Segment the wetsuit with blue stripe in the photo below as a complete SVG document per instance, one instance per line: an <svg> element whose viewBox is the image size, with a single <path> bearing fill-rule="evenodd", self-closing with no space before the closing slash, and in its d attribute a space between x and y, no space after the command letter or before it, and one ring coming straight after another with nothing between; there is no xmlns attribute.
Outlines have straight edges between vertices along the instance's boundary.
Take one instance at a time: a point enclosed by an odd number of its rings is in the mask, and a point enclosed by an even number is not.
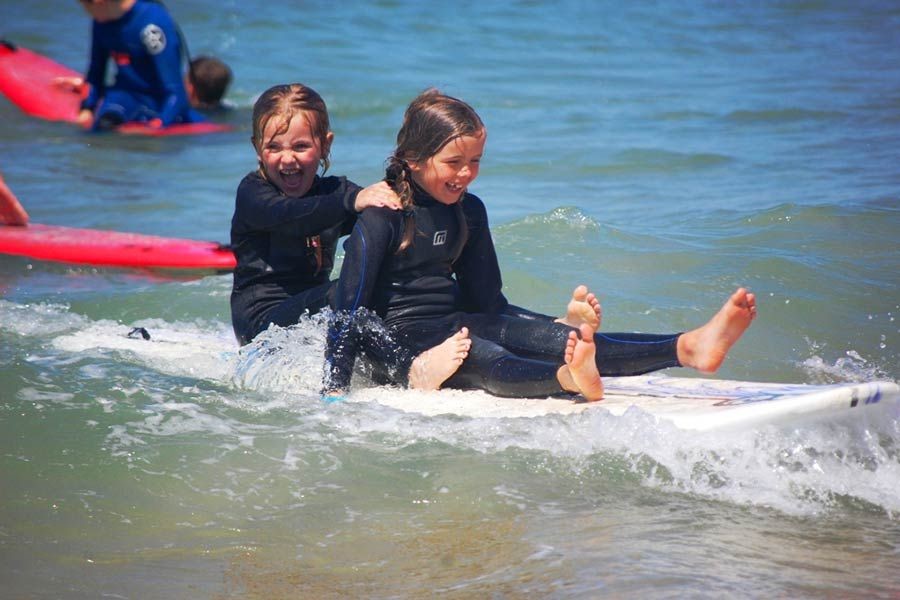
<svg viewBox="0 0 900 600"><path fill-rule="evenodd" d="M327 339L328 389L342 389L348 384L359 342L352 316L370 309L380 316L402 344L418 353L433 346L464 326L470 330L472 345L467 360L443 386L463 389L480 388L500 396L544 396L562 392L555 374L561 365L570 328L544 316L510 305L502 293L501 275L483 202L468 192L457 205L442 205L417 187L411 212L415 235L412 244L402 251L398 251L406 224L403 213L375 208L364 210L344 247L346 253L334 299L336 315ZM597 364L602 375L633 375L679 365L677 358L677 335L631 334L596 334Z"/></svg>
<svg viewBox="0 0 900 600"><path fill-rule="evenodd" d="M204 121L204 117L192 109L185 89L182 65L182 42L176 25L164 6L155 2L139 1L120 18L109 22L93 22L90 66L85 79L91 88L81 107L94 113L94 129L106 129L125 122L145 122L158 118L164 127L174 123ZM107 88L106 79L107 65L111 59L116 65L115 82Z"/></svg>

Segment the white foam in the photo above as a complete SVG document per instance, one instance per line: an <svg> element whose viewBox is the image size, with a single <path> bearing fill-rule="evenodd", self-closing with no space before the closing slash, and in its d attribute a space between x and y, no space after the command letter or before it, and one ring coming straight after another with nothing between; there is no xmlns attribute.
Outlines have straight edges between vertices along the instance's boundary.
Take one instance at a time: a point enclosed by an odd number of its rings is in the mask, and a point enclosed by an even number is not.
<svg viewBox="0 0 900 600"><path fill-rule="evenodd" d="M218 324L170 323L157 319L147 319L126 325L106 320L92 322L74 332L53 338L53 346L63 351L80 354L107 354L112 352L127 356L139 363L170 374L214 380L222 380L232 372L232 364L238 347L231 332ZM147 341L138 333L129 335L135 327L143 327L151 336Z"/></svg>
<svg viewBox="0 0 900 600"><path fill-rule="evenodd" d="M293 473L315 452L318 470L340 469L341 460L334 447L360 444L381 449L431 442L488 454L522 450L569 469L576 477L589 476L597 469L624 468L648 486L733 503L772 508L789 514L816 514L850 502L900 515L900 415L867 411L862 418L843 424L820 423L799 428L764 427L725 434L686 432L635 407L618 416L603 410L588 410L575 414L550 414L551 400L523 400L512 417L507 403L482 392L420 392L358 383L345 402L326 405L319 400L324 332L322 319L305 319L292 328L272 328L252 344L239 350L227 323L171 322L156 319L126 324L88 319L55 305L16 305L0 300L3 328L24 336L48 337L56 354L43 359L58 364L95 355L114 362L98 367L89 362L79 367L84 376L95 379L115 370L115 361L144 366L164 374L211 382L217 387L182 385L174 389L150 389L143 383L117 388L123 399L96 397L105 412L128 414L127 421L109 426L109 451L147 469L152 461L142 460L142 448L152 449L156 438L203 440L196 464L212 464L233 453L250 453L275 472ZM72 402L69 392L51 393L26 388L19 393L24 399L43 404ZM143 326L151 333L151 341L126 337L132 326ZM186 464L177 476L199 481L204 475ZM848 366L843 362L834 366L846 376ZM276 421L259 419L258 415L279 415ZM853 373L861 362L849 356ZM272 439L287 441L271 450ZM239 489L240 476L235 473L233 489ZM260 493L242 489L238 494ZM463 405L473 409L467 417Z"/></svg>

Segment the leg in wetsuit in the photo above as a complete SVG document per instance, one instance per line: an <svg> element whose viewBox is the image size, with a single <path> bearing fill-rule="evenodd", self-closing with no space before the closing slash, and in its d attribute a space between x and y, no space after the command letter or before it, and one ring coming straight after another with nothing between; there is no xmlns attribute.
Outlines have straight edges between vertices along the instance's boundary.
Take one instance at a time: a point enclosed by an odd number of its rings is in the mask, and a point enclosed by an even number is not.
<svg viewBox="0 0 900 600"><path fill-rule="evenodd" d="M602 376L634 376L666 368L682 366L677 358L677 341L680 334L606 333L597 332L594 337L596 348L596 364ZM560 323L556 323L554 318L527 310L510 304L502 315L512 320L499 319L486 325L496 330L491 339L499 339L501 345L523 356L554 361L563 356L569 331L576 329Z"/></svg>
<svg viewBox="0 0 900 600"><path fill-rule="evenodd" d="M401 338L415 352L429 348L464 326L469 328L472 345L468 357L457 372L445 382L444 387L465 389L478 388L499 396L542 396L563 393L556 376L557 371L564 363L564 352L571 327L554 322L549 318L526 318L498 315L456 313L427 324L421 322L396 328ZM622 334L595 334L597 348L596 363L601 375L612 376L636 375L664 368L678 366L676 347L678 335Z"/></svg>
<svg viewBox="0 0 900 600"><path fill-rule="evenodd" d="M327 306L333 289L333 281L307 289L293 296L262 300L257 296L250 296L243 294L232 294L231 303L232 324L236 336L241 345L248 344L258 335L272 324L287 327L298 323L301 317L308 312L312 316Z"/></svg>
<svg viewBox="0 0 900 600"><path fill-rule="evenodd" d="M159 112L155 101L149 96L124 91L113 88L108 91L98 107L93 127L94 130L107 130L112 129L126 122L146 122L159 117Z"/></svg>

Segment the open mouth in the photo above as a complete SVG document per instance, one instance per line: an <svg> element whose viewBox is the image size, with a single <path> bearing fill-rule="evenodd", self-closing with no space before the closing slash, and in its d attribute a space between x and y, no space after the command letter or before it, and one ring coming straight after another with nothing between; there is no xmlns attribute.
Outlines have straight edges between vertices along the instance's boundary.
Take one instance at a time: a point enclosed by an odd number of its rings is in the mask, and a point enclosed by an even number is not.
<svg viewBox="0 0 900 600"><path fill-rule="evenodd" d="M278 172L280 178L286 186L293 187L300 185L303 179L303 171L300 169L283 169Z"/></svg>

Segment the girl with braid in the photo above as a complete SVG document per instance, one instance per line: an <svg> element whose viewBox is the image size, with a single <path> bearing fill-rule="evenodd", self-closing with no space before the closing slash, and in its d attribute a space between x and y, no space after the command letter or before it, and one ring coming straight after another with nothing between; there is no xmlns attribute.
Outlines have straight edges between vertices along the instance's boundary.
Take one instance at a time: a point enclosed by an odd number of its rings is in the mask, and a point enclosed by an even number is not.
<svg viewBox="0 0 900 600"><path fill-rule="evenodd" d="M389 158L385 178L401 199L402 211L377 206L363 211L344 246L346 253L333 302L336 316L330 325L326 353L326 390L346 389L360 342L354 320L375 311L402 344L414 350L428 348L464 326L470 332L471 346L464 364L443 383L444 387L482 389L499 396L542 396L579 393L587 400L601 400L604 391L600 375L635 375L673 366L691 367L703 372L714 372L756 315L755 296L740 287L709 322L684 334L599 334L599 306L582 285L576 289L566 318L556 320L511 306L502 293L501 275L482 200L467 190L478 174L488 132L478 115L467 103L431 89L414 99L407 109L393 155Z"/></svg>

